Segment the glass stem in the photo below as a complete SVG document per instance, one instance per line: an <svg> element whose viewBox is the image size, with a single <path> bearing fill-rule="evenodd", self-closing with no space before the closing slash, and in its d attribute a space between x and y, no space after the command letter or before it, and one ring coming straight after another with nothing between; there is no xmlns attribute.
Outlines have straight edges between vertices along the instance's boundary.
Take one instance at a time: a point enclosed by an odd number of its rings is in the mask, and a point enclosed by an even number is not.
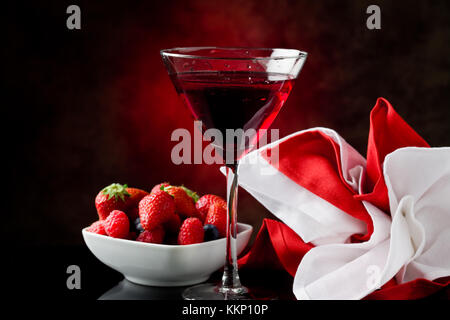
<svg viewBox="0 0 450 320"><path fill-rule="evenodd" d="M237 235L237 206L238 184L238 176L237 172L238 164L236 163L232 165L227 165L227 226L226 249L226 258L222 280L222 284L219 290L223 293L242 293L246 291L245 287L241 286L238 270L236 245Z"/></svg>

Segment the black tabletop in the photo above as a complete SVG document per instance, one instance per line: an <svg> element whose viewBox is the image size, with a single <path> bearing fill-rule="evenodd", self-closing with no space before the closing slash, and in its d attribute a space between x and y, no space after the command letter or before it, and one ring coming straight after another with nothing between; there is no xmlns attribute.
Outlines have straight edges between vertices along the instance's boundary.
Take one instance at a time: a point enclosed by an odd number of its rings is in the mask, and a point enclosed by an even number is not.
<svg viewBox="0 0 450 320"><path fill-rule="evenodd" d="M79 246L34 246L9 248L7 251L6 272L9 276L4 279L9 288L10 294L23 296L24 293L37 298L48 299L117 300L182 300L181 294L186 287L154 287L135 284L125 279L123 275L100 262L83 244ZM262 293L261 297L280 300L290 300L294 299L292 292L292 278L286 272L261 270L251 270L241 269L240 274L242 283L258 292ZM70 275L66 269L72 265L78 266L80 270L81 289L68 289L67 280ZM221 277L220 269L212 275L208 282L219 282Z"/></svg>
<svg viewBox="0 0 450 320"><path fill-rule="evenodd" d="M154 287L135 284L125 279L123 275L100 262L89 250L84 244L77 246L31 246L21 247L7 246L3 251L2 272L3 270L2 289L7 292L9 298L32 298L36 300L86 300L90 301L101 300L182 300L181 294L186 287ZM295 300L292 290L293 279L287 272L263 269L259 270L249 270L244 268L239 271L242 284L252 289L266 299L279 301ZM67 280L70 275L66 269L73 264L79 267L81 276L81 287L77 289L68 289ZM430 296L425 300L448 300L448 290L441 290ZM212 274L208 282L219 283L221 276L221 270Z"/></svg>

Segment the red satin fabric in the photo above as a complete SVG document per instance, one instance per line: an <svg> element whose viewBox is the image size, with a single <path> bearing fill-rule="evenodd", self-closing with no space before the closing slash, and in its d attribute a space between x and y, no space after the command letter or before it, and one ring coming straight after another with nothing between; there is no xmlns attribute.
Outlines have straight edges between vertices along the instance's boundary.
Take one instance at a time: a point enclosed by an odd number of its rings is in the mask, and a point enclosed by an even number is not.
<svg viewBox="0 0 450 320"><path fill-rule="evenodd" d="M389 213L389 202L387 192L387 188L383 176L383 164L385 156L397 149L404 147L429 147L428 143L415 132L396 112L390 103L385 99L379 98L370 115L370 127L367 154L367 177L366 194L354 197L359 200L365 200L373 204L384 211Z"/></svg>
<svg viewBox="0 0 450 320"><path fill-rule="evenodd" d="M352 216L365 222L367 226L367 232L363 235L354 235L355 239L361 241L367 241L370 237L373 231L373 224L371 219L365 208L360 200L355 199L356 193L345 181L342 172L339 146L333 139L318 131L311 131L294 137L286 141L263 153L262 156L272 165L292 180ZM274 163L272 158L268 156L273 152L278 152L278 162Z"/></svg>
<svg viewBox="0 0 450 320"><path fill-rule="evenodd" d="M308 250L314 246L304 243L302 239L284 223L270 219L264 219L261 227L256 237L253 245L250 251L238 261L239 267L274 270L284 269L292 276L294 276L301 260Z"/></svg>
<svg viewBox="0 0 450 320"><path fill-rule="evenodd" d="M367 234L353 236L353 241L367 241L373 233L373 224L361 201L367 200L389 214L389 205L387 191L382 172L382 167L385 156L398 148L409 146L430 147L395 111L387 100L379 98L371 113L370 120L370 129L367 154L367 174L364 187L366 193L359 195L355 193L351 187L347 185L342 175L339 147L331 138L319 132L308 132L289 139L277 146L278 150L269 150L261 155L285 175L300 185L354 217L365 222L367 226ZM247 268L284 269L293 277L301 260L308 250L314 246L303 242L301 238L283 223L273 220L265 219L250 251L243 257L239 261L240 266ZM416 299L425 297L444 288L449 288L449 278L432 281L418 279L398 286L393 278L379 290L369 295L365 299ZM274 151L279 153L279 162L271 163L272 159L267 155Z"/></svg>

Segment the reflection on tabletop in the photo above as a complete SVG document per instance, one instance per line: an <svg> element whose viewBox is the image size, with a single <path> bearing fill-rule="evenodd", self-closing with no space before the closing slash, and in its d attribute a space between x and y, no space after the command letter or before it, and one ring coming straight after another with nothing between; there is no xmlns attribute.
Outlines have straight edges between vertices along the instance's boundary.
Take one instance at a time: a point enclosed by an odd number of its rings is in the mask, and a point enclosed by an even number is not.
<svg viewBox="0 0 450 320"><path fill-rule="evenodd" d="M146 286L135 284L125 279L124 279L115 286L110 289L98 298L100 300L182 300L181 294L186 287L158 287Z"/></svg>
<svg viewBox="0 0 450 320"><path fill-rule="evenodd" d="M295 299L292 293L292 279L287 273L281 272L268 272L265 270L247 270L243 269L242 272L246 277L245 285L251 285L255 290L255 295L252 299L260 300L262 296L269 300L291 300ZM124 279L114 286L100 296L98 300L182 300L181 293L189 286L171 287L167 287L145 286L133 283ZM221 269L213 274L208 281L213 283L221 281Z"/></svg>

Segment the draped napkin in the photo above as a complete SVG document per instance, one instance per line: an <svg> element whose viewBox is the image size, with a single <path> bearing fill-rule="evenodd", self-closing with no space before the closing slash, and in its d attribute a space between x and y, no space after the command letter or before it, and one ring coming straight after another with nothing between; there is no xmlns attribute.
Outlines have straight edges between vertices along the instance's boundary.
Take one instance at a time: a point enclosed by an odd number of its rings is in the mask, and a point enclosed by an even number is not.
<svg viewBox="0 0 450 320"><path fill-rule="evenodd" d="M274 142L246 155L239 166L239 184L251 194L282 222L265 219L250 251L238 261L240 266L250 268L282 268L294 277L293 291L297 299L407 299L422 298L449 286L450 274L450 148L431 148L395 111L387 100L379 98L370 115L370 130L366 160L333 129L315 128L298 132Z"/></svg>

